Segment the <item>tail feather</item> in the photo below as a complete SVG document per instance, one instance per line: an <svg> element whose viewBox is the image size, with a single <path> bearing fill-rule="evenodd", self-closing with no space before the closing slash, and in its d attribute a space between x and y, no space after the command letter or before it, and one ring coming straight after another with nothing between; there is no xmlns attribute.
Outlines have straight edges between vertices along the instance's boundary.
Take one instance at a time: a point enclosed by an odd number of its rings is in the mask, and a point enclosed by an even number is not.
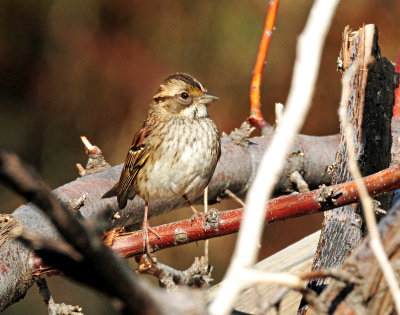
<svg viewBox="0 0 400 315"><path fill-rule="evenodd" d="M121 192L122 193L117 194L118 205L120 209L121 209L125 208L127 203L128 199L131 200L135 197L136 194L133 188L131 186L129 187Z"/></svg>
<svg viewBox="0 0 400 315"><path fill-rule="evenodd" d="M116 196L117 196L118 188L118 183L119 185L118 181L115 185L102 196L102 199L106 198L110 198Z"/></svg>
<svg viewBox="0 0 400 315"><path fill-rule="evenodd" d="M133 189L132 187L128 187L128 188L121 192L119 192L118 187L119 187L119 183L117 182L114 186L103 195L102 198L110 198L116 196L117 196L118 204L119 208L121 209L125 208L128 199L132 199L135 197L136 193Z"/></svg>
<svg viewBox="0 0 400 315"><path fill-rule="evenodd" d="M124 209L127 203L128 197L128 189L125 190L121 192L123 193L118 194L117 197L119 209Z"/></svg>

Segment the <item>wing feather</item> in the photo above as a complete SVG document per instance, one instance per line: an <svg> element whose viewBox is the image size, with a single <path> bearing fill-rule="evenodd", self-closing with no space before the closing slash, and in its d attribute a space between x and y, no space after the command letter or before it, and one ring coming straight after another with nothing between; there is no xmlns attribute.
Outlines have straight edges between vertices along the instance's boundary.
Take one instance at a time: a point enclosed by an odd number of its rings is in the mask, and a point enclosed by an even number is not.
<svg viewBox="0 0 400 315"><path fill-rule="evenodd" d="M134 138L130 149L127 154L124 166L122 170L120 178L118 183L106 193L104 194L103 198L106 198L117 195L118 204L120 209L122 209L126 206L128 198L133 199L135 193L133 190L132 184L139 170L144 166L150 155L150 152L148 142L148 136L150 135L150 131L145 122L140 130L136 134Z"/></svg>

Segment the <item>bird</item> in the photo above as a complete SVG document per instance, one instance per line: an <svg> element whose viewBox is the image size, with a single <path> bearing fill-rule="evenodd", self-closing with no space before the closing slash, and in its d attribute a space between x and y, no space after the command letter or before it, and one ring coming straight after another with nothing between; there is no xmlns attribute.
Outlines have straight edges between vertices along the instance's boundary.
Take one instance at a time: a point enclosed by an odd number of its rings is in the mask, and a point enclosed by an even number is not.
<svg viewBox="0 0 400 315"><path fill-rule="evenodd" d="M103 199L117 196L118 206L121 209L125 208L128 199L132 199L137 195L145 201L143 222L142 226L144 250L150 255L151 249L148 236L149 230L161 239L158 233L149 226L148 215L149 202L157 200L167 200L181 196L191 208L195 215L200 215L191 202L200 195L207 186L211 179L221 154L221 144L218 129L208 113L208 105L220 98L210 94L197 79L186 73L175 73L166 78L162 83L153 98L148 109L147 117L134 137L129 150L118 182L104 194Z"/></svg>

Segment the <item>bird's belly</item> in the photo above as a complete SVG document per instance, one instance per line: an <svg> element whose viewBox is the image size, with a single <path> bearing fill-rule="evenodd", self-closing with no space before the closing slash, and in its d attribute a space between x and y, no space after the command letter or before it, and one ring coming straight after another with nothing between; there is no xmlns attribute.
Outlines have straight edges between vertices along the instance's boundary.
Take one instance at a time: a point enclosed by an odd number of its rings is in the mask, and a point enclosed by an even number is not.
<svg viewBox="0 0 400 315"><path fill-rule="evenodd" d="M162 157L153 163L146 163L145 167L138 172L141 173L136 182L135 189L140 197L148 201L171 199L180 196L186 195L191 200L198 196L204 189L207 185L214 171L216 165L218 152L211 149L212 145L206 142L202 141L192 141L187 145L183 146L181 150L171 147L163 149ZM219 141L216 137L213 141Z"/></svg>

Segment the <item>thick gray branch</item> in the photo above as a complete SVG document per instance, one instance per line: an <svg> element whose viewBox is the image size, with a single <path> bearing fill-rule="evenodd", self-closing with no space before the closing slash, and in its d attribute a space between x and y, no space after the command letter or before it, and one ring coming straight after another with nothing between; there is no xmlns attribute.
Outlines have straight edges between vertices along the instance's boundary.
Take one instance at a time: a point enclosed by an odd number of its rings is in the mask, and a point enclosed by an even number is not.
<svg viewBox="0 0 400 315"><path fill-rule="evenodd" d="M249 145L245 146L234 144L224 137L222 141L222 156L209 187L210 204L221 198L225 198L225 190L229 189L237 195L243 197L251 183L257 167L263 153L270 141L270 137L257 137L249 139ZM327 166L333 163L338 142L338 136L315 137L299 135L288 159L287 166L276 189L276 193L283 193L291 190L290 175L295 169L304 174L304 178L311 187L315 187L322 183L330 183L330 175L325 172ZM16 241L9 238L10 233L4 230L3 225L0 223L0 234L4 234L0 244L0 310L2 310L25 295L28 289L32 284L32 273L35 268L31 251ZM108 211L113 213L118 211L115 198L102 200L101 196L106 191L118 180L121 168L119 165L98 173L86 176L64 185L53 191L62 201L67 202L81 197L85 193L89 194L83 206L79 210L77 214L89 219ZM26 229L43 236L55 239L59 238L55 228L44 214L32 204L28 203L14 211L12 220L22 223ZM143 217L143 201L135 197L120 214L119 219L113 219L110 227L124 226L140 222ZM185 205L183 201L179 198L170 201L153 203L150 207L150 215L154 216ZM201 203L200 196L197 203Z"/></svg>

